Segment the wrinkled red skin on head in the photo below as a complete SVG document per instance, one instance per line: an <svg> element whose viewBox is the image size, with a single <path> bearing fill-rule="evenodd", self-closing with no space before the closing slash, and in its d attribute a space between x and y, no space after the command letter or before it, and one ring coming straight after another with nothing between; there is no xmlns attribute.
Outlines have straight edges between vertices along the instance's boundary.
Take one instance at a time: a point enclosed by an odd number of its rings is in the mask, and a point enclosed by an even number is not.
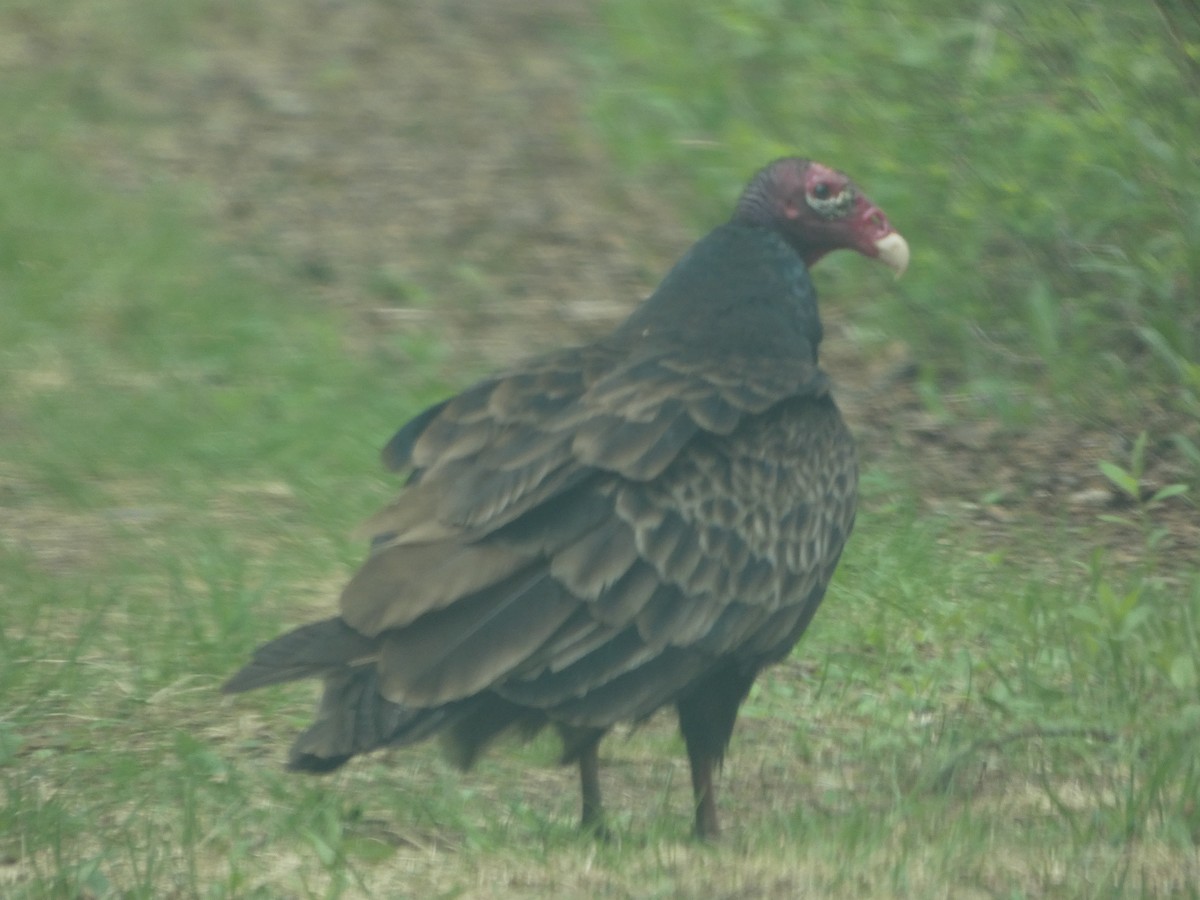
<svg viewBox="0 0 1200 900"><path fill-rule="evenodd" d="M794 207L792 201L785 210L785 215L792 219L809 212L805 198L812 195L823 184L831 197L847 189L854 192L853 205L848 215L841 219L822 221L829 236L825 241L814 241L813 249L805 254L805 263L810 266L830 251L844 247L855 250L871 258L878 257L877 241L894 230L886 216L845 174L817 162L810 162L804 173L804 197L795 198L806 205L803 210Z"/></svg>
<svg viewBox="0 0 1200 900"><path fill-rule="evenodd" d="M895 231L884 213L866 197L847 175L818 162L800 158L785 158L777 161L763 170L743 195L734 217L744 221L777 225L810 267L828 253L838 249L853 249L871 258L879 258L878 240ZM837 197L848 191L850 199L849 209L822 212L818 207L821 199Z"/></svg>

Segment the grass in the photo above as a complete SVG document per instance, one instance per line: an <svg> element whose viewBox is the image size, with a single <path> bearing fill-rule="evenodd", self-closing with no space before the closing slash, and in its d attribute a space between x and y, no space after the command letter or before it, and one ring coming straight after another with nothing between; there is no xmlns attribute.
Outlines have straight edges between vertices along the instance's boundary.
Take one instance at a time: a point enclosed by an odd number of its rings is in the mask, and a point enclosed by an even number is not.
<svg viewBox="0 0 1200 900"><path fill-rule="evenodd" d="M956 507L931 505L903 459L885 455L865 476L861 521L822 614L794 657L762 678L746 707L721 784L729 838L716 848L692 844L686 764L668 716L604 743L605 787L616 839L601 846L577 834L574 774L554 766L554 741L502 748L466 777L446 768L432 745L370 757L327 781L290 777L279 768L284 746L309 717L312 691L302 685L229 701L215 691L258 641L327 608L362 550L347 534L394 488L375 468L375 450L396 424L456 381L431 338L352 353L350 313L323 302L317 292L237 261L244 255L217 237L201 186L150 177L131 185L109 181L103 153L119 155L124 137L152 124L106 91L86 91L87 70L49 63L0 79L0 381L0 786L0 893L11 898L368 896L1197 897L1200 830L1200 576L1193 562L1165 558L1154 517L1163 499L1139 494L1148 441L1108 464L1107 477L1130 497L1117 529L1126 546L1099 548L1068 517L1031 520L1000 538ZM67 3L61 33L93 35L98 61L150 47L169 57L214 4L182 4L127 31L132 7ZM1180 338L1163 338L1179 365L1149 370L1150 385L1185 405L1194 353ZM1013 310L1042 322L1034 337L1045 354L1069 335L1043 297ZM693 169L715 209L733 180L690 164L674 186L690 185ZM712 113L756 99L714 96L715 84L747 82L717 76L695 88ZM0 5L0 34L22 32L40 6ZM630 148L670 165L677 144L645 145ZM762 151L765 129L746 137L746 154ZM852 275L835 268L827 283L837 293ZM754 4L730 6L753 25ZM1108 343L1088 331L1079 348ZM988 371L1003 385L1021 373ZM1060 387L1076 383L1065 360ZM886 189L886 172L863 178Z"/></svg>

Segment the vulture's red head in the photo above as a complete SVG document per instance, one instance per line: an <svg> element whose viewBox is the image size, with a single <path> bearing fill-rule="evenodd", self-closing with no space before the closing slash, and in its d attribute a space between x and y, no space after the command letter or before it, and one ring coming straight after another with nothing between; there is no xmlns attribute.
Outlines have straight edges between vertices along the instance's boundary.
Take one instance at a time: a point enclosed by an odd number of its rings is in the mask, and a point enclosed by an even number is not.
<svg viewBox="0 0 1200 900"><path fill-rule="evenodd" d="M770 227L783 235L809 266L834 249L852 249L884 263L899 276L906 268L909 258L908 244L893 228L884 213L868 199L847 175L817 162L799 158L783 158L772 163L756 174L740 197L733 221Z"/></svg>

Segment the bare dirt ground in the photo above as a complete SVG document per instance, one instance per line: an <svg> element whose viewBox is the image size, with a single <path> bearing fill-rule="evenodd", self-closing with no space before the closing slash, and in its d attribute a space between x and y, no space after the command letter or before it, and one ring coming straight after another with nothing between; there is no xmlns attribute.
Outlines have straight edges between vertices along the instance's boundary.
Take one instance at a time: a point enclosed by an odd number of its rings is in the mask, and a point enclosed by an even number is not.
<svg viewBox="0 0 1200 900"><path fill-rule="evenodd" d="M196 40L195 57L162 79L114 87L161 121L129 157L111 160L119 177L137 181L169 174L202 183L211 191L213 212L230 239L292 279L361 315L362 340L373 341L388 330L435 327L462 359L494 364L601 331L653 286L660 262L689 241L671 212L626 186L585 131L579 95L584 74L563 34L590 26L587 3L503 0L496 3L348 4L315 2L261 5L259 27L217 22Z"/></svg>
<svg viewBox="0 0 1200 900"><path fill-rule="evenodd" d="M309 0L286 4L256 4L253 12L215 14L182 59L98 72L98 91L122 98L148 124L133 142L113 135L96 153L115 180L135 186L170 177L200 185L209 198L215 226L245 263L300 291L311 291L352 312L347 345L354 352L396 347L405 333L437 337L448 346L448 380L458 382L540 349L597 336L649 292L675 256L695 238L652 189L615 170L588 128L583 100L591 76L570 36L596 26L587 3L575 0L370 4ZM1200 554L1200 523L1191 502L1176 500L1146 512L1118 492L1096 469L1100 459L1124 463L1139 431L1163 436L1177 429L1157 404L1147 404L1144 421L1123 423L1038 422L1020 432L977 417L949 422L929 412L914 389L911 353L899 344L883 360L854 345L838 311L827 306L825 359L867 459L912 474L930 508L972 522L998 540L1016 540L1063 523L1085 543L1103 544L1132 563L1143 553L1145 528L1164 528L1159 562L1191 565ZM1166 443L1149 447L1144 483L1147 492L1187 477ZM75 53L69 34L22 36L29 53ZM1101 515L1148 515L1136 528L1103 522Z"/></svg>

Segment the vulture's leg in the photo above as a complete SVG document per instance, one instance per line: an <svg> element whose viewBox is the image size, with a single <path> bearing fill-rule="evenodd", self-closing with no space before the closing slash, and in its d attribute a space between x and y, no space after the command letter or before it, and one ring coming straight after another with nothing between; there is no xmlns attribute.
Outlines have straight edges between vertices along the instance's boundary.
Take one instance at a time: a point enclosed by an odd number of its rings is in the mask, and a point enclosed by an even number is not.
<svg viewBox="0 0 1200 900"><path fill-rule="evenodd" d="M732 663L711 673L701 680L690 693L677 703L680 726L688 753L696 808L695 833L698 838L708 840L716 839L720 832L716 804L714 776L722 761L731 736L739 707L747 695L757 672L742 672Z"/></svg>
<svg viewBox="0 0 1200 900"><path fill-rule="evenodd" d="M695 804L695 819L694 832L697 837L703 840L713 840L719 837L720 830L717 813L714 779L714 770L719 766L720 758L694 750L694 742L687 742Z"/></svg>
<svg viewBox="0 0 1200 900"><path fill-rule="evenodd" d="M600 741L605 733L604 729L570 726L559 723L557 727L563 742L563 763L577 761L579 767L582 803L581 828L604 835L603 810L600 787L598 750Z"/></svg>
<svg viewBox="0 0 1200 900"><path fill-rule="evenodd" d="M581 827L585 829L594 829L602 827L603 813L599 778L598 741L589 744L581 753L578 760L581 786L582 804Z"/></svg>

